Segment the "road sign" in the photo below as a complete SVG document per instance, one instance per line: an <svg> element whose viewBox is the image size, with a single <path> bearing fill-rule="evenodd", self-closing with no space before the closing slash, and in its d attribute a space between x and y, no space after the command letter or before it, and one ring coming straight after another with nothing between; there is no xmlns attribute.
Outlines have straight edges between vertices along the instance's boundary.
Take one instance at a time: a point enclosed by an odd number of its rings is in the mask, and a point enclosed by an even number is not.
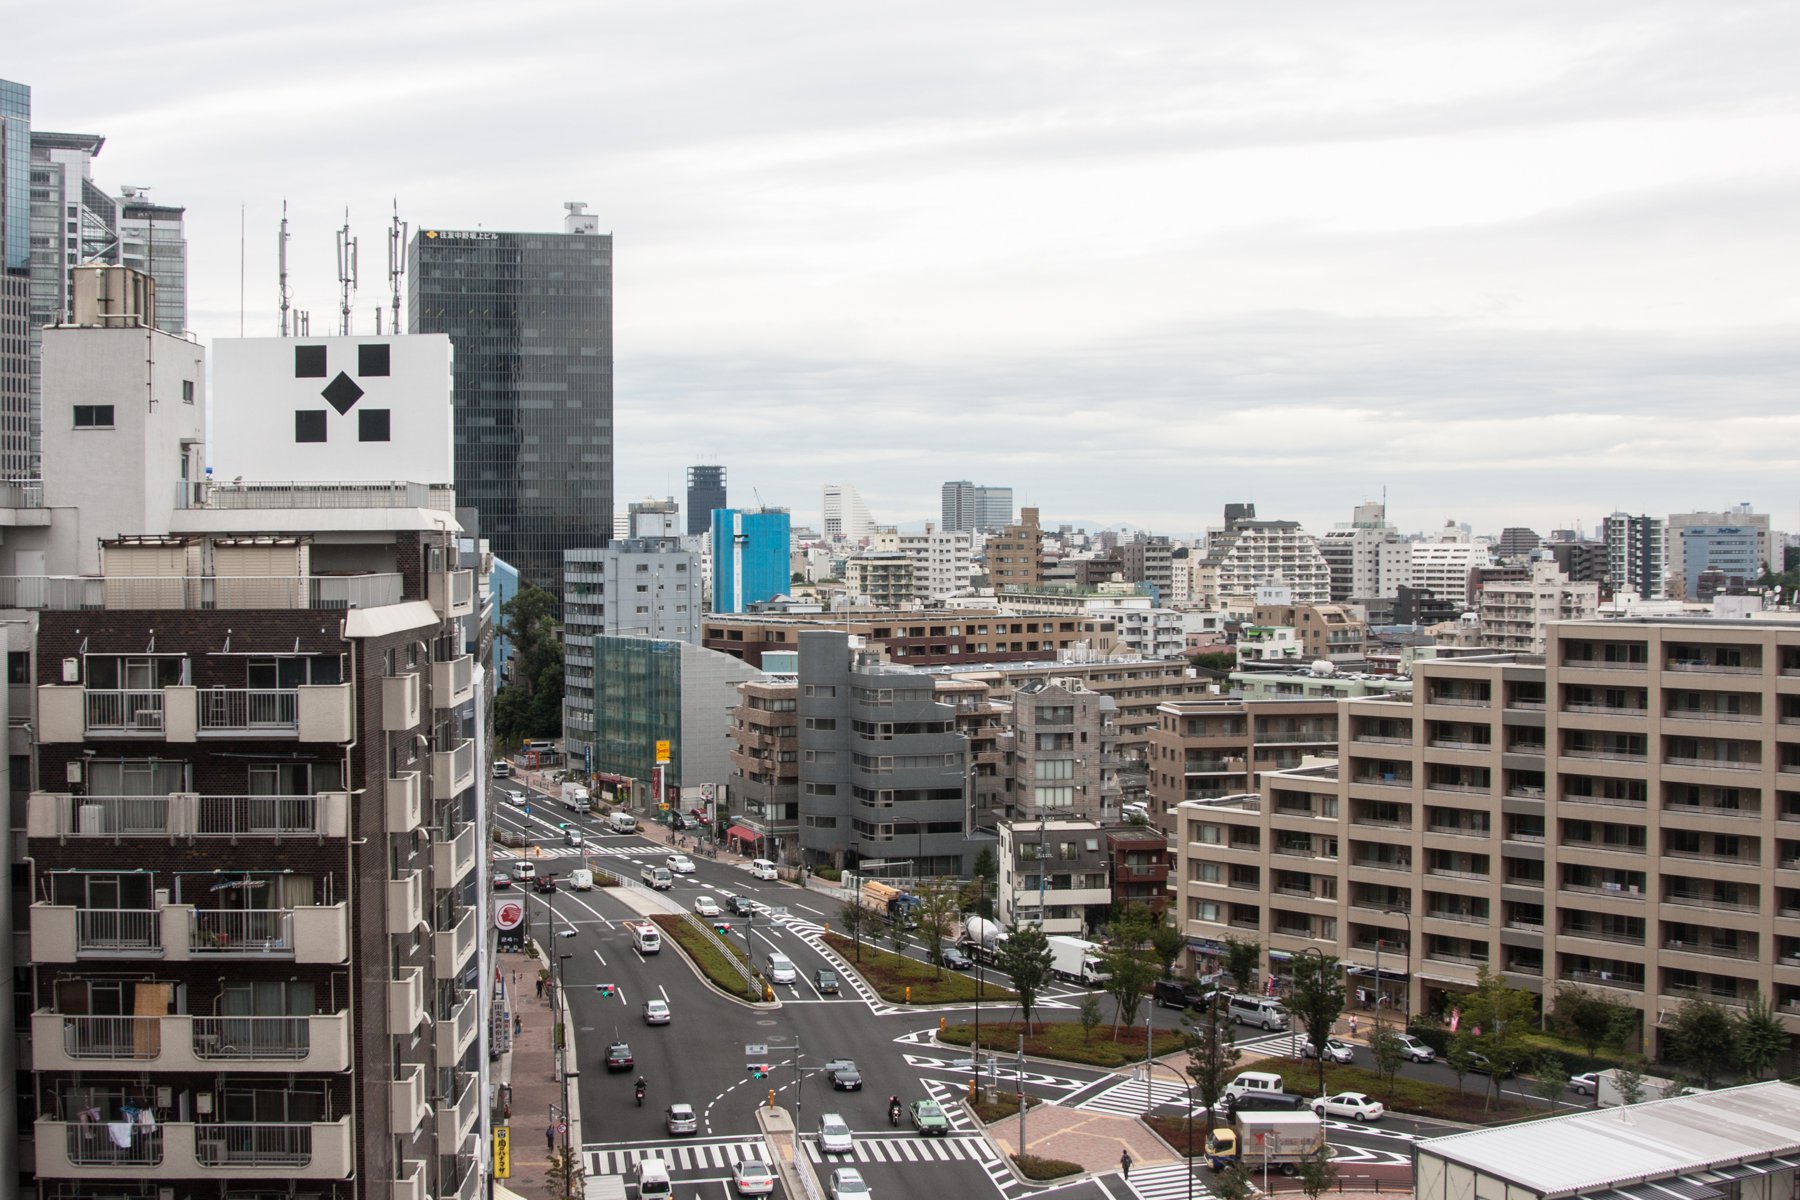
<svg viewBox="0 0 1800 1200"><path fill-rule="evenodd" d="M656 763L661 764L668 764L671 760L671 742L667 740L659 740L655 743Z"/></svg>
<svg viewBox="0 0 1800 1200"><path fill-rule="evenodd" d="M765 1044L746 1044L744 1051L745 1057L749 1059L762 1059L768 1055L768 1046Z"/></svg>
<svg viewBox="0 0 1800 1200"><path fill-rule="evenodd" d="M493 1177L497 1179L505 1179L510 1177L510 1127L502 1125L494 1128L492 1132L493 1144L492 1155Z"/></svg>

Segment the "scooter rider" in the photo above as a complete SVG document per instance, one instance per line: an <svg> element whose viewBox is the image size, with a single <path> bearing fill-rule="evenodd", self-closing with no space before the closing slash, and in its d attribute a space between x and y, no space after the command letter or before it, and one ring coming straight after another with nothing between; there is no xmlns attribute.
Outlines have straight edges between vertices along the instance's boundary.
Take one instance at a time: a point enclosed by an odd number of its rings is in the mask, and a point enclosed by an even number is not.
<svg viewBox="0 0 1800 1200"><path fill-rule="evenodd" d="M890 1100L888 1110L891 1125L898 1125L901 1113L901 1104L897 1096L890 1096Z"/></svg>
<svg viewBox="0 0 1800 1200"><path fill-rule="evenodd" d="M641 1106L645 1097L646 1089L646 1079L641 1075L635 1080L635 1093L637 1104Z"/></svg>

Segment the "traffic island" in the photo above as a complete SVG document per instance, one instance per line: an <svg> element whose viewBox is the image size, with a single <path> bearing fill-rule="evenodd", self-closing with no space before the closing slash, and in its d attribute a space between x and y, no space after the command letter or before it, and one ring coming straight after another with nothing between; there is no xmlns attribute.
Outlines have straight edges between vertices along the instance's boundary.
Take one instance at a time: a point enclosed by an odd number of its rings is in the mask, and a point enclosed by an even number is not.
<svg viewBox="0 0 1800 1200"><path fill-rule="evenodd" d="M1145 1055L1145 1039L1141 1029L1127 1026L1116 1031L1110 1026L1097 1027L1090 1034L1075 1022L1034 1022L1029 1030L1020 1022L983 1022L981 1029L981 1048L1009 1055L1018 1052L1020 1034L1024 1035L1024 1052L1027 1057L1110 1068L1142 1063ZM1158 1058L1183 1050L1185 1043L1181 1031L1161 1030L1154 1034L1153 1053ZM973 1024L949 1025L938 1034L938 1042L970 1047L975 1037Z"/></svg>
<svg viewBox="0 0 1800 1200"><path fill-rule="evenodd" d="M880 949L866 939L861 943L860 952L854 939L830 931L823 936L830 948L884 1000L890 1003L919 1005L972 1003L978 999L977 981L968 975ZM1016 1001L1016 994L1008 989L983 980L979 989L979 999L984 1002L1009 1003Z"/></svg>
<svg viewBox="0 0 1800 1200"><path fill-rule="evenodd" d="M753 975L748 983L745 974L751 967L742 949L728 939L710 937L681 914L653 914L650 918L685 955L702 977L728 995L747 1002L764 1003L770 998ZM734 956L743 969L726 958L727 953Z"/></svg>
<svg viewBox="0 0 1800 1200"><path fill-rule="evenodd" d="M1022 1176L1031 1181L1051 1181L1083 1173L1084 1169L1080 1164L1032 1155L1016 1155L1011 1155L1011 1161Z"/></svg>
<svg viewBox="0 0 1800 1200"><path fill-rule="evenodd" d="M1378 1099L1392 1112L1431 1117L1469 1125L1483 1125L1547 1115L1542 1106L1525 1104L1504 1096L1489 1105L1489 1077L1480 1073L1467 1076L1468 1090L1398 1075L1388 1079L1372 1069L1327 1063L1324 1074L1326 1095L1347 1091L1361 1092ZM1285 1092L1312 1097L1318 1094L1319 1069L1316 1060L1299 1061L1283 1057L1239 1063L1235 1071L1253 1070L1280 1074Z"/></svg>

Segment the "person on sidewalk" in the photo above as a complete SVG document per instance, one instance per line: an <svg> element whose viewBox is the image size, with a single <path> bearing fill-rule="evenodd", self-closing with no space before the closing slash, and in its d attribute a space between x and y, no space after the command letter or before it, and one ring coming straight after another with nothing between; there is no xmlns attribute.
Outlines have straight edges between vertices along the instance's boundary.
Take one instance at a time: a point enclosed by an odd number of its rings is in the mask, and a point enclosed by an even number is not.
<svg viewBox="0 0 1800 1200"><path fill-rule="evenodd" d="M546 1127L546 1134L547 1152L554 1152L556 1137L556 1129L554 1125Z"/></svg>
<svg viewBox="0 0 1800 1200"><path fill-rule="evenodd" d="M1349 1036L1354 1039L1357 1035L1358 1021L1355 1014L1351 1014L1348 1019Z"/></svg>
<svg viewBox="0 0 1800 1200"><path fill-rule="evenodd" d="M541 974L536 980L536 991L537 997L541 999L544 994L545 980Z"/></svg>
<svg viewBox="0 0 1800 1200"><path fill-rule="evenodd" d="M1122 1151L1120 1162L1122 1173L1125 1180L1128 1182L1132 1161L1128 1148Z"/></svg>

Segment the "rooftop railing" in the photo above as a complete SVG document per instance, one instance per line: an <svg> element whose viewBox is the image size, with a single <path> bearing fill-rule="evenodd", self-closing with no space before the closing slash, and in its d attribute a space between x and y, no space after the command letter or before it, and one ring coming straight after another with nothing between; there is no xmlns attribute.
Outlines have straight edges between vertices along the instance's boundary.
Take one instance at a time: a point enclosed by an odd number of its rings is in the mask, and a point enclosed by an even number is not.
<svg viewBox="0 0 1800 1200"><path fill-rule="evenodd" d="M58 611L97 610L199 610L253 608L286 609L341 609L378 607L400 603L403 595L403 577L396 573L318 576L197 576L177 577L67 576L0 576L0 608Z"/></svg>

